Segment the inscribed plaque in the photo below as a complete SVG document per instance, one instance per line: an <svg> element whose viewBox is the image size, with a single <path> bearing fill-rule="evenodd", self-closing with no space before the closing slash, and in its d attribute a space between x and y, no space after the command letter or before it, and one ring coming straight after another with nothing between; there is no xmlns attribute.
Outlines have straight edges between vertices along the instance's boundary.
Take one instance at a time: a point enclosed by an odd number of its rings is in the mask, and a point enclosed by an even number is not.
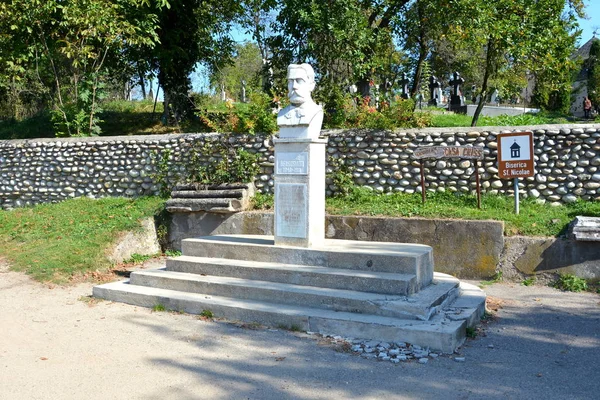
<svg viewBox="0 0 600 400"><path fill-rule="evenodd" d="M308 152L276 152L276 174L289 175L308 175Z"/></svg>
<svg viewBox="0 0 600 400"><path fill-rule="evenodd" d="M275 188L275 206L276 235L282 237L307 238L307 184L299 184L276 183Z"/></svg>

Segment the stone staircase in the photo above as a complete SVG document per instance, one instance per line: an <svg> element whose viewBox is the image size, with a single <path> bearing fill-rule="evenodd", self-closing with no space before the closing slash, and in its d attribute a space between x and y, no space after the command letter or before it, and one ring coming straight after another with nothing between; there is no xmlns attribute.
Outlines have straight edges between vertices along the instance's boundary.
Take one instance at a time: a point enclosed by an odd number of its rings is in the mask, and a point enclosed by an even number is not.
<svg viewBox="0 0 600 400"><path fill-rule="evenodd" d="M246 210L255 191L254 184L251 183L247 184L240 183L238 184L203 185L201 184L182 184L176 185L171 193L171 197L166 203L166 209L170 212L194 212L203 211L215 213L232 213Z"/></svg>
<svg viewBox="0 0 600 400"><path fill-rule="evenodd" d="M342 336L396 342L408 342L440 351L450 353L464 341L467 327L475 324L484 313L485 296L481 290L447 275L434 273L431 247L422 245L338 240L325 240L323 246L310 248L275 246L271 236L219 235L182 241L183 256L167 259L166 269L137 271L132 273L129 280L96 286L93 292L95 297L149 307L160 304L168 309L198 314L208 309L217 317Z"/></svg>

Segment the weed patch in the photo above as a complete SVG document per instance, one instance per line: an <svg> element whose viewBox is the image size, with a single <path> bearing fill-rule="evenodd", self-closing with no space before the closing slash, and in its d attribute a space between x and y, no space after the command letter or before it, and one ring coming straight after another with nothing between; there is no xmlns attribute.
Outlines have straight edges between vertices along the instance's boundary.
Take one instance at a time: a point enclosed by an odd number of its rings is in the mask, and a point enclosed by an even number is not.
<svg viewBox="0 0 600 400"><path fill-rule="evenodd" d="M586 280L571 274L561 274L558 279L553 286L558 289L565 291L575 292L579 292L584 291L588 289L588 285Z"/></svg>
<svg viewBox="0 0 600 400"><path fill-rule="evenodd" d="M498 271L488 280L483 281L482 280L481 285L486 286L492 285L492 284L500 282L503 278L503 274L502 271Z"/></svg>
<svg viewBox="0 0 600 400"><path fill-rule="evenodd" d="M165 256L170 257L178 257L182 255L182 252L177 250L166 250L164 253Z"/></svg>
<svg viewBox="0 0 600 400"><path fill-rule="evenodd" d="M520 283L524 286L530 286L534 285L536 280L535 277L530 277L525 279Z"/></svg>
<svg viewBox="0 0 600 400"><path fill-rule="evenodd" d="M166 311L166 310L165 306L159 303L157 304L156 304L152 307L152 311L155 312L162 312Z"/></svg>
<svg viewBox="0 0 600 400"><path fill-rule="evenodd" d="M127 260L123 263L130 264L141 264L150 259L154 258L156 256L154 255L143 255L135 253Z"/></svg>

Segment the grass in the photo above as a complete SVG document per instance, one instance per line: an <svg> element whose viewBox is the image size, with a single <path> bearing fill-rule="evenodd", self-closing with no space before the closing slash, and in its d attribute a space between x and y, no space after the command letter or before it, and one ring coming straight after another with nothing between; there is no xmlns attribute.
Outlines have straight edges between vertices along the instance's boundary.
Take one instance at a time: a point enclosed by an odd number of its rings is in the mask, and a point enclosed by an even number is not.
<svg viewBox="0 0 600 400"><path fill-rule="evenodd" d="M53 127L48 113L42 113L42 114L20 121L14 121L10 120L6 121L0 121L0 140L22 139L45 138L49 138L54 137Z"/></svg>
<svg viewBox="0 0 600 400"><path fill-rule="evenodd" d="M503 275L502 271L498 271L488 280L486 280L481 282L481 286L488 286L498 282L502 281Z"/></svg>
<svg viewBox="0 0 600 400"><path fill-rule="evenodd" d="M158 102L154 111L154 102L147 100L137 101L115 100L100 103L101 111L98 116L101 121L99 125L102 130L101 136L166 134L171 133L200 132L205 131L206 127L197 120L185 122L178 126L166 126L161 120L163 109L163 102ZM20 121L0 121L0 140L17 139L48 138L54 137L53 125L47 111L36 116ZM543 112L536 114L527 114L516 116L480 117L478 126L498 126L523 125L556 124L568 122L565 115ZM441 109L436 109L432 114L432 127L470 127L472 118L468 116L446 112ZM224 102L211 102L209 111L215 115L225 113L227 109ZM236 104L238 108L247 108L248 104ZM427 107L426 112L432 109Z"/></svg>
<svg viewBox="0 0 600 400"><path fill-rule="evenodd" d="M569 122L566 116L561 114L544 112L540 112L536 114L525 114L514 116L502 115L495 117L481 116L478 121L478 126L510 126L533 125L556 124L563 124ZM432 115L432 126L437 127L467 127L471 126L472 117L465 115L449 113L436 113Z"/></svg>
<svg viewBox="0 0 600 400"><path fill-rule="evenodd" d="M528 278L527 278L522 281L521 284L524 286L532 286L534 285L536 281L535 276L533 276Z"/></svg>
<svg viewBox="0 0 600 400"><path fill-rule="evenodd" d="M155 312L162 312L166 311L166 310L165 306L159 303L160 304L157 304L152 307L152 311Z"/></svg>
<svg viewBox="0 0 600 400"><path fill-rule="evenodd" d="M66 283L99 271L103 272L112 268L105 255L120 232L138 229L141 218L158 214L164 208L164 200L159 198L142 198L138 199L108 198L97 200L79 198L58 203L0 212L0 253L15 270L26 272L35 279L43 282ZM538 204L530 199L524 199L521 203L519 216L514 214L514 199L504 196L483 195L481 210L477 209L475 195L449 193L428 193L428 201L422 205L420 194L402 194L378 195L368 190L356 188L347 196L327 199L327 213L335 215L351 215L438 218L458 218L470 220L500 220L505 222L506 235L558 236L565 232L568 225L577 215L600 216L600 202L578 202L556 207ZM563 288L582 286L579 282L565 275L561 284ZM273 196L263 195L259 203L264 208L273 208ZM129 262L136 263L145 261L148 257L134 254ZM168 257L179 256L181 252L167 252ZM489 283L497 282L502 276L495 276Z"/></svg>
<svg viewBox="0 0 600 400"><path fill-rule="evenodd" d="M133 253L129 259L124 261L124 263L129 264L141 264L148 260L149 260L155 257L157 255L144 255L136 253ZM161 253L157 254L160 255L160 254Z"/></svg>
<svg viewBox="0 0 600 400"><path fill-rule="evenodd" d="M505 235L510 236L518 235L558 237L565 232L570 222L578 215L587 216L600 216L600 202L580 201L560 206L551 207L546 204L539 204L530 198L522 199L520 203L520 215L515 215L514 210L514 197L490 195L482 195L482 209L477 209L475 196L471 195L446 192L427 193L427 201L423 205L420 194L407 194L399 193L377 195L367 189L360 188L352 190L349 196L343 197L336 197L327 199L327 213L335 215L357 215L403 217L441 218L475 220L499 220L505 222Z"/></svg>
<svg viewBox="0 0 600 400"><path fill-rule="evenodd" d="M47 282L64 283L79 275L98 270L107 270L111 265L106 257L106 252L120 232L139 229L139 222L141 218L153 215L163 207L164 200L157 198L141 198L136 200L120 198L107 198L96 200L85 198L79 198L55 204L40 205L32 208L23 208L10 211L0 211L0 252L15 270L25 272L37 280Z"/></svg>

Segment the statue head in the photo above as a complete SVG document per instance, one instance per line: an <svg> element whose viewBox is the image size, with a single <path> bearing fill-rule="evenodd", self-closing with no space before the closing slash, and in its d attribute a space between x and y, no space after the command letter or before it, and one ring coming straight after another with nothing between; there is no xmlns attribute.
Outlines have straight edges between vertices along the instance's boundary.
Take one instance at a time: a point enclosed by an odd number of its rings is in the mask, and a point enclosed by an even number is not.
<svg viewBox="0 0 600 400"><path fill-rule="evenodd" d="M302 64L290 64L287 71L288 87L288 96L291 103L297 106L301 105L307 101L311 100L311 92L315 89L314 70L307 62Z"/></svg>

